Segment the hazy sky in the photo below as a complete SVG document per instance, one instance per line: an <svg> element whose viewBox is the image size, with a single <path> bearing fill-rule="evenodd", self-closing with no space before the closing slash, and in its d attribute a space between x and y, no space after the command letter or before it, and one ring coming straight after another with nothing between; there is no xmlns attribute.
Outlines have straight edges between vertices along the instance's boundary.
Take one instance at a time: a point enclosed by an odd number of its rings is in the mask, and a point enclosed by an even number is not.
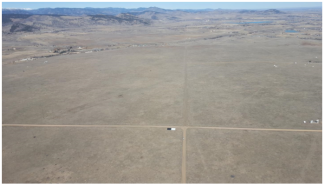
<svg viewBox="0 0 325 185"><path fill-rule="evenodd" d="M124 8L154 7L169 9L202 9L209 8L216 9L220 8L225 9L253 9L286 8L291 8L314 7L321 7L323 3L319 2L248 2L214 2L206 2L202 3L196 2L152 2L153 3L147 2L111 2L75 2L2 2L2 8L29 8L33 9L42 8L54 8L58 7L77 8L91 7L94 8L115 7Z"/></svg>

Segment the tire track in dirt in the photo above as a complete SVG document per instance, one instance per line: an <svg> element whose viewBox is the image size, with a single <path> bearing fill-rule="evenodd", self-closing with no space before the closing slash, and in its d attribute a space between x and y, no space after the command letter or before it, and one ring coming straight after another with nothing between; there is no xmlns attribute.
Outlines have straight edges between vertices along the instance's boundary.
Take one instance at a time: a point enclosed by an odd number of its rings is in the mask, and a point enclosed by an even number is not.
<svg viewBox="0 0 325 185"><path fill-rule="evenodd" d="M126 127L133 128L170 128L168 127L178 128L183 129L181 128L202 129L208 129L227 130L242 130L261 131L275 131L294 132L322 132L322 130L317 130L297 129L282 129L262 128L249 128L231 127L208 127L188 126L172 126L168 125L164 126L160 126L142 125L46 125L28 124L2 124L3 127L108 127L115 128L119 127L128 128Z"/></svg>

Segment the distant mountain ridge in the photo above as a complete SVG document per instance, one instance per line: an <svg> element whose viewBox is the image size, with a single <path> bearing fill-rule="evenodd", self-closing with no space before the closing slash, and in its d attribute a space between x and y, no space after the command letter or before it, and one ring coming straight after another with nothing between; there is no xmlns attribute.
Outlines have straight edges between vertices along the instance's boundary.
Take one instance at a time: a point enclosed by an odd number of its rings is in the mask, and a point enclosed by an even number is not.
<svg viewBox="0 0 325 185"><path fill-rule="evenodd" d="M117 15L122 13L126 13L135 15L144 12L150 12L163 13L174 12L197 13L207 12L220 11L227 11L245 13L271 14L278 14L285 13L282 11L289 11L298 10L302 11L307 10L322 10L322 7L299 8L267 9L262 10L252 9L213 9L209 8L205 9L166 9L155 7L143 8L145 7L126 9L128 8L114 8L110 7L100 8L93 8L89 7L83 8L61 8L41 8L37 9L21 8L2 8L2 14L19 14L42 15L68 15L72 16L93 15L99 15L97 14L106 15Z"/></svg>
<svg viewBox="0 0 325 185"><path fill-rule="evenodd" d="M180 10L173 10L165 9L154 7L150 7L148 8L138 8L134 9L118 8L43 8L30 10L20 9L2 9L2 14L34 14L63 15L79 16L84 15L96 15L100 14L107 15L117 15L123 13L133 13L149 11L161 13L173 12L174 11L194 12L198 12L213 11L212 9L192 10L188 9Z"/></svg>
<svg viewBox="0 0 325 185"><path fill-rule="evenodd" d="M126 13L115 15L98 15L72 16L62 15L40 14L2 14L2 24L3 32L33 32L43 30L51 30L59 28L77 28L90 27L98 25L142 25L146 26L151 25L152 21L150 19L142 18Z"/></svg>
<svg viewBox="0 0 325 185"><path fill-rule="evenodd" d="M189 9L182 9L172 10L153 7L148 8L138 8L134 9L118 8L42 8L33 10L19 9L2 9L2 26L3 32L9 33L20 32L52 31L58 28L60 29L65 28L84 28L101 25L139 25L148 26L168 21L180 22L180 21L188 19L194 19L199 16L207 18L227 13L235 13L239 15L267 16L280 15L288 13L276 9L260 10L236 10L214 9L203 9L199 10Z"/></svg>
<svg viewBox="0 0 325 185"><path fill-rule="evenodd" d="M283 14L285 13L276 9L270 9L261 11L253 10L243 10L238 13L244 13L253 14L251 13L256 14Z"/></svg>

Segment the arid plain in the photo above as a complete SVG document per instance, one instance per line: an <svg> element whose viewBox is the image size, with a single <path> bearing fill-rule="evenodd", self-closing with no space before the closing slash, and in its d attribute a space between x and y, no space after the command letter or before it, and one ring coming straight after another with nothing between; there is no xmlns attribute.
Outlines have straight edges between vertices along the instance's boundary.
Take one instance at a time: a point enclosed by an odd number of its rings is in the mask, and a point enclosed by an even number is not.
<svg viewBox="0 0 325 185"><path fill-rule="evenodd" d="M173 13L177 20L166 19L163 14L148 25L126 25L122 24L98 25L90 27L46 28L33 32L9 32L10 26L3 26L2 54L3 142L3 183L322 183L322 29L321 12L305 11L263 14L215 11L203 13ZM65 15L62 19L74 19Z"/></svg>

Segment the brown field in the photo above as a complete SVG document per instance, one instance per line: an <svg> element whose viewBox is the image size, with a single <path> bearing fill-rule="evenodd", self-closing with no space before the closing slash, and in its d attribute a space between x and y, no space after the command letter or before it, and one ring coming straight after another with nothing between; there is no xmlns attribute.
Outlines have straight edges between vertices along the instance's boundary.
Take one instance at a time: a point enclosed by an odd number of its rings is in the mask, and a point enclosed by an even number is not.
<svg viewBox="0 0 325 185"><path fill-rule="evenodd" d="M3 34L2 61L2 92L3 102L2 122L3 146L2 150L3 162L3 183L322 183L322 51L321 22L314 19L320 15L308 12L292 12L284 15L253 15L233 13L225 14L180 15L180 21L159 21L149 26L133 25L102 25L85 28L53 28L54 32L22 32ZM232 24L239 21L253 22L262 20L273 20L267 24ZM292 21L289 15L306 17L300 21ZM70 52L54 53L55 49L61 51L71 46ZM285 33L287 29L298 29L299 33ZM318 119L318 124L309 122ZM169 127L177 129L170 132Z"/></svg>

